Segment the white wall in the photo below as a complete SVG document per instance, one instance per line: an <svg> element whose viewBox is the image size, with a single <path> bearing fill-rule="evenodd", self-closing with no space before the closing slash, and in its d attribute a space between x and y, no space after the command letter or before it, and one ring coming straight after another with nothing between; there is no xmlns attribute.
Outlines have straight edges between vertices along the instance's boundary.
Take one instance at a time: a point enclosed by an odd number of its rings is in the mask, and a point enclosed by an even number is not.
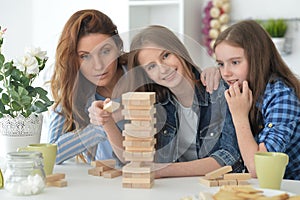
<svg viewBox="0 0 300 200"><path fill-rule="evenodd" d="M283 55L284 59L293 71L300 76L300 11L299 13L300 1L298 0L253 0L249 1L239 0L231 0L232 9L231 16L234 21L244 19L248 19L250 18L255 19L282 18L289 19L293 19L297 18L297 21L290 21L288 30L287 37L292 38L293 43L292 44L292 53L288 55Z"/></svg>
<svg viewBox="0 0 300 200"><path fill-rule="evenodd" d="M127 5L127 1L121 0L70 0L0 0L0 25L2 29L7 28L2 51L8 61L9 60L23 55L24 49L25 47L32 46L41 47L42 50L46 50L49 58L46 67L35 84L43 84L45 81L50 80L52 69L54 63L55 51L59 37L64 25L68 19L75 11L83 9L89 9L91 8L100 10L109 16L117 26L120 33L128 30L128 9L124 9ZM48 116L45 112L44 119L41 142L47 141L47 132Z"/></svg>

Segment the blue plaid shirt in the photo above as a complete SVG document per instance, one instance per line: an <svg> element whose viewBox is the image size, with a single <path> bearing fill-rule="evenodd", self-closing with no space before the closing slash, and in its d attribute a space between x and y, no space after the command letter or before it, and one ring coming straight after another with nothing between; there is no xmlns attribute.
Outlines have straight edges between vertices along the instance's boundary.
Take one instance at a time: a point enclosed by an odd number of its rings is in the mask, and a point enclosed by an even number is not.
<svg viewBox="0 0 300 200"><path fill-rule="evenodd" d="M284 178L291 179L300 180L300 101L296 94L294 90L286 85L283 81L279 80L267 84L263 99L262 105L262 114L263 120L262 124L263 128L259 134L257 138L257 142L260 143L264 142L268 151L273 152L283 152L289 155L289 162L285 174Z"/></svg>

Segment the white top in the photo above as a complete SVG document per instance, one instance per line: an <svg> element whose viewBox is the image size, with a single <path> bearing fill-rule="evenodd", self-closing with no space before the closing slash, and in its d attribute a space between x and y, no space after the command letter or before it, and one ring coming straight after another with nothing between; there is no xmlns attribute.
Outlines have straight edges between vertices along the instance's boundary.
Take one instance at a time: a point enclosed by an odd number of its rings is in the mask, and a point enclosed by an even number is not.
<svg viewBox="0 0 300 200"><path fill-rule="evenodd" d="M179 155L180 156L179 161L183 162L198 159L197 155L196 146L196 139L198 123L198 118L197 114L193 111L191 107L185 107L179 103L178 104L178 114L179 120L178 141L179 147L178 151Z"/></svg>

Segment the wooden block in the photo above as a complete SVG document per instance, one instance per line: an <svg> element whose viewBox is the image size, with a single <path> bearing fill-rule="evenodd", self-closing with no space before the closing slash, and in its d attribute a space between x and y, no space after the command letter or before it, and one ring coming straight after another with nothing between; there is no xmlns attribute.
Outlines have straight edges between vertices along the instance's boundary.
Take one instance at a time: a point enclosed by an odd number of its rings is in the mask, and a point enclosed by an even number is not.
<svg viewBox="0 0 300 200"><path fill-rule="evenodd" d="M123 188L135 188L148 189L152 188L154 184L154 182L153 182L149 184L148 183L144 184L138 183L122 183Z"/></svg>
<svg viewBox="0 0 300 200"><path fill-rule="evenodd" d="M149 147L125 147L125 150L131 152L152 152L156 149L153 148L155 147L153 146Z"/></svg>
<svg viewBox="0 0 300 200"><path fill-rule="evenodd" d="M205 185L209 187L215 187L219 185L218 181L216 180L210 180L205 177L200 177L199 179L200 183Z"/></svg>
<svg viewBox="0 0 300 200"><path fill-rule="evenodd" d="M123 167L122 169L123 173L151 173L153 170L152 171L153 167L149 165L148 167L147 165L143 166L137 167L130 165L130 163L124 166Z"/></svg>
<svg viewBox="0 0 300 200"><path fill-rule="evenodd" d="M251 177L250 173L227 173L229 174L224 174L223 178L225 179L234 180L234 179L239 180L247 180L251 179Z"/></svg>
<svg viewBox="0 0 300 200"><path fill-rule="evenodd" d="M250 183L246 180L237 180L237 184L240 185L250 185Z"/></svg>
<svg viewBox="0 0 300 200"><path fill-rule="evenodd" d="M126 147L152 147L156 144L156 140L155 138L151 138L151 140L148 140L148 139L145 141L143 141L143 139L135 140L131 141L133 140L126 140L126 138L123 142L123 146Z"/></svg>
<svg viewBox="0 0 300 200"><path fill-rule="evenodd" d="M154 136L148 137L144 137L140 138L142 137L137 137L131 136L126 134L126 132L121 132L124 134L121 134L125 137L125 141L141 141L145 142L148 141L152 141L154 139L156 139L152 137Z"/></svg>
<svg viewBox="0 0 300 200"><path fill-rule="evenodd" d="M218 182L219 186L230 185L237 185L237 181L235 180L227 180L222 179L218 180Z"/></svg>
<svg viewBox="0 0 300 200"><path fill-rule="evenodd" d="M124 109L129 110L133 109L134 110L140 110L138 109L144 110L148 110L152 108L153 106L153 104L150 104L150 101L145 101L141 104L146 104L144 105L137 105L135 104L140 104L140 101L136 100L137 101L126 101L122 102L124 103L123 105Z"/></svg>
<svg viewBox="0 0 300 200"><path fill-rule="evenodd" d="M213 171L206 174L205 177L208 179L215 179L222 176L223 175L227 173L232 171L232 167L230 166L226 166L222 167L218 169Z"/></svg>
<svg viewBox="0 0 300 200"><path fill-rule="evenodd" d="M90 175L97 176L101 176L103 171L103 168L101 167L93 167L95 168L88 169L88 174Z"/></svg>
<svg viewBox="0 0 300 200"><path fill-rule="evenodd" d="M154 160L155 151L149 152L133 152L125 151L123 152L123 156L126 162L127 161L146 161L150 162Z"/></svg>
<svg viewBox="0 0 300 200"><path fill-rule="evenodd" d="M156 118L152 118L151 120L147 121L131 120L131 124L137 126L147 127L152 126L154 127L156 123Z"/></svg>
<svg viewBox="0 0 300 200"><path fill-rule="evenodd" d="M138 105L136 106L143 105L151 105L155 103L155 92L129 92L122 94L122 104L127 105Z"/></svg>
<svg viewBox="0 0 300 200"><path fill-rule="evenodd" d="M129 178L123 177L122 182L125 183L143 183L141 184L147 183L151 183L153 180L150 178Z"/></svg>
<svg viewBox="0 0 300 200"><path fill-rule="evenodd" d="M46 176L46 182L57 181L65 178L65 174L63 173L54 173L56 174L51 174Z"/></svg>
<svg viewBox="0 0 300 200"><path fill-rule="evenodd" d="M149 121L153 119L154 117L155 119L154 114L156 113L156 109L154 108L153 108L149 110L129 110L123 109L122 112L121 112L125 119L136 120L134 121L139 120L143 120L141 121L145 120Z"/></svg>
<svg viewBox="0 0 300 200"><path fill-rule="evenodd" d="M104 171L102 174L103 177L106 178L114 178L122 175L122 171L121 170L111 169L113 170Z"/></svg>
<svg viewBox="0 0 300 200"><path fill-rule="evenodd" d="M155 175L155 174L154 172L146 173L133 173L123 172L122 176L126 178L145 178L154 179Z"/></svg>
<svg viewBox="0 0 300 200"><path fill-rule="evenodd" d="M128 130L129 132L129 130L132 131L130 130L135 131L153 131L151 130L155 129L153 124L153 126L145 126L135 125L131 123L128 123L124 125L124 129Z"/></svg>
<svg viewBox="0 0 300 200"><path fill-rule="evenodd" d="M47 182L46 184L47 186L60 187L66 187L67 185L67 181L64 179L60 179L62 180Z"/></svg>
<svg viewBox="0 0 300 200"><path fill-rule="evenodd" d="M120 104L120 103L112 101L108 102L108 103L104 105L103 110L104 110L111 113L117 110L118 108L119 110Z"/></svg>
<svg viewBox="0 0 300 200"><path fill-rule="evenodd" d="M112 159L109 159L105 160L99 160L91 161L91 166L93 167L97 167L106 166L111 168L115 168L116 162L116 160Z"/></svg>
<svg viewBox="0 0 300 200"><path fill-rule="evenodd" d="M128 135L134 137L140 138L144 138L155 137L153 136L157 133L156 129L154 129L151 131L136 131L126 130L126 129L122 131L123 136L124 135Z"/></svg>

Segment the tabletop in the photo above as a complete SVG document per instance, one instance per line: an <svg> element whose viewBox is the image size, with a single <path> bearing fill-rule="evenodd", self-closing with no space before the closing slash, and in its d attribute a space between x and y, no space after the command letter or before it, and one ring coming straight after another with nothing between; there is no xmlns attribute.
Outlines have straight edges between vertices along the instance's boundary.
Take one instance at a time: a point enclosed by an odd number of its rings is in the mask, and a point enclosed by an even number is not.
<svg viewBox="0 0 300 200"><path fill-rule="evenodd" d="M217 191L219 187L208 187L199 183L199 177L166 178L160 179L155 179L153 187L149 189L129 188L122 188L122 178L121 176L114 178L105 178L101 176L93 176L88 174L88 170L93 167L89 165L81 163L76 163L68 162L61 165L56 165L54 169L54 173L65 173L68 184L66 187L46 187L42 193L30 196L13 196L4 189L0 189L0 199L11 200L9 199L26 200L42 199L44 200L53 199L57 200L64 199L81 200L85 198L92 199L106 199L104 200L113 199L131 200L140 199L146 200L155 199L166 199L179 200L184 197L193 196L198 195L200 191L210 192L212 193ZM295 194L300 194L300 181L287 180L283 180L281 190ZM258 183L257 179L251 179L250 182L254 187L258 187Z"/></svg>

